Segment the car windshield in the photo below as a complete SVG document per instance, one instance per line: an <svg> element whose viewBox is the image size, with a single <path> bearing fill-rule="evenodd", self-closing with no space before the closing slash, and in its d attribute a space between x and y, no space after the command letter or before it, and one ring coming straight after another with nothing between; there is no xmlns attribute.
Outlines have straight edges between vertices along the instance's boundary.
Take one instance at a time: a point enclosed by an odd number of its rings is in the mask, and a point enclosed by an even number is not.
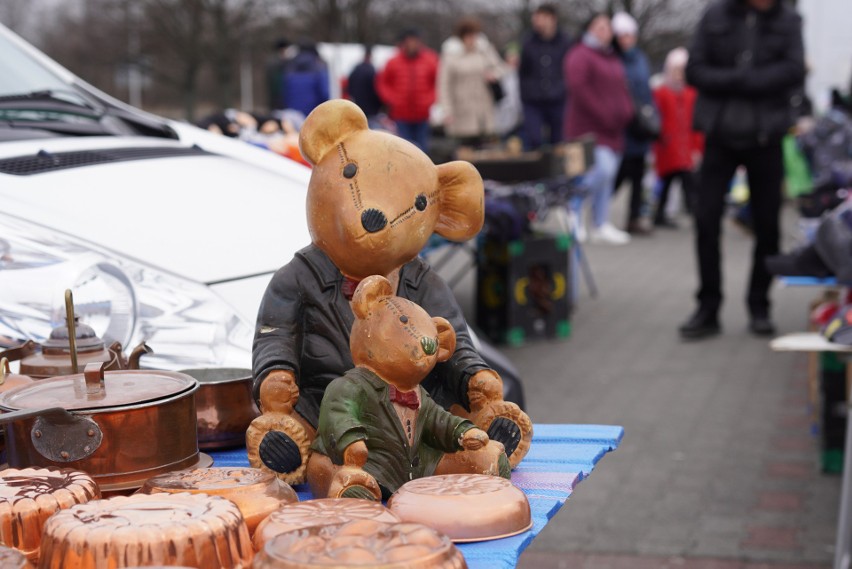
<svg viewBox="0 0 852 569"><path fill-rule="evenodd" d="M38 61L3 34L0 34L0 97L36 92L66 93L72 88L59 77L49 71Z"/></svg>

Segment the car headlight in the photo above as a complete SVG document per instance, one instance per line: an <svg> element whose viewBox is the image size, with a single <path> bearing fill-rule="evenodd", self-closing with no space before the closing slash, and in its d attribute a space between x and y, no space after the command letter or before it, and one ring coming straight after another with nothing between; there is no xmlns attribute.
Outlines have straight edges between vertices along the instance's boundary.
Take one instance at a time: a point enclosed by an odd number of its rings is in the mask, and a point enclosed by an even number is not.
<svg viewBox="0 0 852 569"><path fill-rule="evenodd" d="M54 327L64 324L64 289L71 288L74 294L76 315L108 343L118 340L127 348L144 341L155 351L143 359L144 366L165 369L181 369L193 367L250 367L253 327L236 313L234 309L207 286L121 256L106 249L13 217L0 214L0 339L45 341Z"/></svg>

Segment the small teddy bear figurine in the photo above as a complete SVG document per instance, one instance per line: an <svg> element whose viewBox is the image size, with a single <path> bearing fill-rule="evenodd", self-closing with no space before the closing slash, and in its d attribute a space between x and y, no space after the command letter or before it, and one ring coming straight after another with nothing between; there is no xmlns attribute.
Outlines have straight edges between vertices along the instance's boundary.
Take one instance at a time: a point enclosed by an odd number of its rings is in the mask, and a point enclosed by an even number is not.
<svg viewBox="0 0 852 569"><path fill-rule="evenodd" d="M354 293L352 307L356 318L350 337L351 354L355 367L329 384L321 403L318 431L306 472L314 496L386 499L407 481L435 474L470 473L510 476L510 467L502 444L490 440L486 433L467 420L452 414L433 401L420 384L438 362L447 360L455 349L455 333L449 321L439 317L432 318L417 304L394 295L391 283L382 276L371 276L361 282Z"/></svg>
<svg viewBox="0 0 852 569"><path fill-rule="evenodd" d="M436 165L412 143L391 134L369 129L364 113L350 101L332 100L319 105L307 118L300 132L301 153L313 166L306 199L307 224L313 240L272 276L259 308L253 347L254 395L263 414L250 425L246 437L249 460L253 467L269 469L290 484L302 483L318 423L320 404L327 385L353 367L348 341L355 318L349 302L360 280L378 274L392 282L393 293L447 319L456 333L455 350L423 380L422 386L437 404L470 420L503 445L512 466L516 466L529 449L532 437L532 421L518 406L503 399L502 379L479 355L451 289L418 255L433 233L454 241L470 240L480 231L484 220L484 194L482 178L471 163L457 161ZM262 212L266 223L280 223L279 212Z"/></svg>

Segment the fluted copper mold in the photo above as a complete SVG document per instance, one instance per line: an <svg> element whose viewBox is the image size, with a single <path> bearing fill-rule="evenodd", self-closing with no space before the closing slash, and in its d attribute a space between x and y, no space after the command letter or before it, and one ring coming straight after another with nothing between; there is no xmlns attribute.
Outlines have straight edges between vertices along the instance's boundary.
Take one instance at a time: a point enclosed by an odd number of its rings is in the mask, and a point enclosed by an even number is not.
<svg viewBox="0 0 852 569"><path fill-rule="evenodd" d="M319 499L284 505L267 517L256 529L253 538L255 549L260 552L266 542L279 535L293 530L322 525L337 525L356 520L372 520L382 522L395 523L402 520L380 503L351 498L339 498L337 499Z"/></svg>
<svg viewBox="0 0 852 569"><path fill-rule="evenodd" d="M145 483L139 492L149 494L160 492L170 493L189 492L194 494L201 493L218 496L228 499L237 505L244 517L250 533L254 533L258 525L268 516L284 504L298 502L298 497L292 488L277 478L273 473L252 468L228 467L216 467L172 472L156 476Z"/></svg>
<svg viewBox="0 0 852 569"><path fill-rule="evenodd" d="M277 536L266 543L255 559L252 569L311 569L348 567L394 569L462 569L468 567L461 553L448 537L424 525L412 523L386 523L373 520L357 520L337 525L312 527L295 530Z"/></svg>
<svg viewBox="0 0 852 569"><path fill-rule="evenodd" d="M100 498L100 492L97 485L90 476L82 472L69 469L47 468L35 468L17 469L11 468L0 471L0 543L18 550L34 563L38 558L42 537L42 529L46 520L57 511ZM7 567L1 563L0 567Z"/></svg>
<svg viewBox="0 0 852 569"><path fill-rule="evenodd" d="M528 530L532 525L530 507L526 495L504 478L475 474L453 474L427 477L406 482L389 500L388 507L404 521L421 523L430 526L447 535L455 542L481 541L511 536Z"/></svg>
<svg viewBox="0 0 852 569"><path fill-rule="evenodd" d="M0 566L4 569L34 569L25 555L21 552L10 547L0 546Z"/></svg>
<svg viewBox="0 0 852 569"><path fill-rule="evenodd" d="M204 569L248 569L253 556L248 530L242 515L235 504L221 497L185 493L171 494L159 493L150 495L138 494L94 501L58 512L45 523L39 569L86 569L162 565L180 565Z"/></svg>

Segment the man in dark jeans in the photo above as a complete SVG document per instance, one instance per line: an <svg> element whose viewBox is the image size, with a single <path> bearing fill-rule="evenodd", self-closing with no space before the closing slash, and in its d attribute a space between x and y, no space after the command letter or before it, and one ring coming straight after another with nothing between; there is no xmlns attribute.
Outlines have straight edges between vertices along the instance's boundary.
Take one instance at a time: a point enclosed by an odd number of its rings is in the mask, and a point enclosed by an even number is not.
<svg viewBox="0 0 852 569"><path fill-rule="evenodd" d="M562 139L563 117L566 93L564 79L562 74L563 60L571 44L568 37L559 29L558 13L554 4L545 3L538 6L532 15L532 32L523 42L518 73L521 99L523 105L525 146L532 151L544 145L557 145ZM543 138L543 131L547 131L547 138Z"/></svg>
<svg viewBox="0 0 852 569"><path fill-rule="evenodd" d="M779 245L779 218L783 169L781 139L792 123L791 96L804 80L805 70L800 16L782 0L717 0L705 13L695 34L686 73L688 82L699 90L694 116L695 128L706 133L706 149L700 174L695 216L700 285L697 295L698 309L679 330L682 337L693 339L713 335L720 331L718 312L722 303L720 233L726 195L736 168L741 165L747 168L755 238L752 267L747 297L751 331L758 335L774 334L768 295L771 277L764 265L765 258L778 252Z"/></svg>

